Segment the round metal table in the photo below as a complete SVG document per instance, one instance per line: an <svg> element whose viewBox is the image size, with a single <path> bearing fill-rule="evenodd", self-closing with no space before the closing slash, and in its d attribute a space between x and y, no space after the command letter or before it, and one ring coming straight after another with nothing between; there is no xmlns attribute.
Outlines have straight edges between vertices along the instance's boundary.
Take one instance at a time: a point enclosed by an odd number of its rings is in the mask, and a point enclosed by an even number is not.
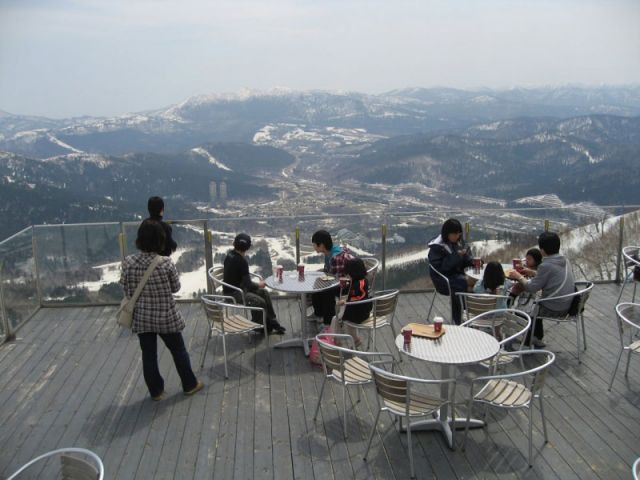
<svg viewBox="0 0 640 480"><path fill-rule="evenodd" d="M301 295L300 296L301 329L298 337L291 338L277 343L273 348L303 347L305 355L309 356L309 341L313 340L313 337L308 337L306 326L306 295L308 294L330 289L340 284L334 277L318 271L305 272L304 277L300 278L297 271L283 271L282 281L274 276L269 277L264 281L268 287L274 290Z"/></svg>
<svg viewBox="0 0 640 480"><path fill-rule="evenodd" d="M494 337L480 330L453 325L443 325L446 333L437 340L433 340L414 336L409 347L405 348L402 334L398 335L395 340L396 346L401 353L410 357L429 362L441 364L441 379L450 378L451 374L451 367L476 364L494 357L499 351L499 343ZM450 448L454 448L451 427L452 420L449 414L449 405L443 405L435 418L413 423L412 430L438 430L442 432L446 439ZM470 428L483 427L484 421L477 419L470 419ZM449 385L445 384L441 388L441 397L449 400ZM453 428L464 428L466 424L466 418L461 420L456 419Z"/></svg>
<svg viewBox="0 0 640 480"><path fill-rule="evenodd" d="M474 279L478 281L482 280L486 266L485 263L477 274L473 267L469 267L465 269L465 275ZM506 272L513 269L513 264L501 264L502 267L505 273L506 278Z"/></svg>

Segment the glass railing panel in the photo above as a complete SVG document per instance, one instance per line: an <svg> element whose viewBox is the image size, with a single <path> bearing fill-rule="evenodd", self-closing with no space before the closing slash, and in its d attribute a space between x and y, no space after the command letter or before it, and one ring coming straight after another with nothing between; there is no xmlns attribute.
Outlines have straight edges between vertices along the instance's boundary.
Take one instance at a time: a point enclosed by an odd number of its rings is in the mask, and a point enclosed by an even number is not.
<svg viewBox="0 0 640 480"><path fill-rule="evenodd" d="M120 274L121 253L119 240L120 226L117 222L102 224L85 224L46 226L34 226L35 248L41 290L44 304L50 303L75 304L115 303L122 299L122 290L119 284Z"/></svg>
<svg viewBox="0 0 640 480"><path fill-rule="evenodd" d="M0 243L0 300L2 305L0 325L2 324L3 335L7 334L7 326L12 332L31 316L39 307L39 303L32 239L32 228L28 228Z"/></svg>

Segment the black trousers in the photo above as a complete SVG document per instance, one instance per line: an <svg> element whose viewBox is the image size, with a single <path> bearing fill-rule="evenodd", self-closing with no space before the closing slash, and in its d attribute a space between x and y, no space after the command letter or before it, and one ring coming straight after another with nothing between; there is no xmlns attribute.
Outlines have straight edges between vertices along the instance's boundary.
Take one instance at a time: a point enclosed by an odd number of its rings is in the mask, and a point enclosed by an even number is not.
<svg viewBox="0 0 640 480"><path fill-rule="evenodd" d="M260 288L255 291L248 291L244 293L247 306L264 308L266 312L267 328L271 329L278 324L276 319L276 315L271 298L268 291L265 289ZM262 326L263 322L262 313L258 311L252 311L251 313L253 322ZM232 295L238 304L242 304L242 297L240 293L235 290Z"/></svg>
<svg viewBox="0 0 640 480"><path fill-rule="evenodd" d="M181 379L183 391L188 391L196 387L197 380L191 368L190 359L180 332L167 334L147 332L138 334L140 346L142 351L143 375L150 394L152 396L159 396L164 390L164 380L159 371L157 355L157 336L160 336L172 355L176 369Z"/></svg>
<svg viewBox="0 0 640 480"><path fill-rule="evenodd" d="M340 293L340 287L337 286L330 289L311 294L312 303L314 310L314 314L323 318L323 322L325 325L329 325L336 314L336 297L338 297Z"/></svg>

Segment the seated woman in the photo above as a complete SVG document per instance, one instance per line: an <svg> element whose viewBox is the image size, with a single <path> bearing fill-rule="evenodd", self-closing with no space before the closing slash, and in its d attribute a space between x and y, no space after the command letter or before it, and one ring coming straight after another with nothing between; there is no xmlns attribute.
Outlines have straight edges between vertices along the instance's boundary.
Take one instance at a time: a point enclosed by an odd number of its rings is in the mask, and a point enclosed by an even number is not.
<svg viewBox="0 0 640 480"><path fill-rule="evenodd" d="M229 251L224 261L224 268L223 281L243 290L247 306L258 307L266 309L267 329L269 333L274 332L278 334L284 334L285 328L276 320L276 316L269 293L265 289L265 282L254 283L251 279L248 262L245 257L248 250L251 246L251 237L245 233L240 233L235 238L233 244L234 249ZM237 291L224 286L223 293L234 297L238 303L242 303L242 295ZM252 311L252 321L262 326L262 313L258 311ZM262 328L258 327L255 331L262 332Z"/></svg>
<svg viewBox="0 0 640 480"><path fill-rule="evenodd" d="M473 289L474 293L483 293L507 296L514 282L506 279L504 271L500 263L495 261L491 261L486 265L483 277L483 279L476 283ZM496 307L498 309L503 309L507 308L507 298L502 298L497 300Z"/></svg>
<svg viewBox="0 0 640 480"><path fill-rule="evenodd" d="M366 276L366 268L362 259L356 258L347 261L344 266L343 274L351 279L346 294L346 299L341 299L338 303L346 306L341 320L357 324L361 323L369 317L373 304L369 303L354 305L349 305L350 302L356 302L370 298L369 293L369 285ZM356 346L360 346L361 340L358 336L355 328L348 326L346 328L347 333L353 337Z"/></svg>
<svg viewBox="0 0 640 480"><path fill-rule="evenodd" d="M462 244L462 224L456 219L447 219L441 229L441 234L429 243L428 261L434 268L448 279L451 292L448 291L446 283L442 278L430 269L431 278L437 292L446 295L450 294L455 299L456 292L467 292L473 281L465 275L464 269L472 265L472 257L468 248ZM452 301L452 319L455 324L460 324L462 316L461 307L459 301Z"/></svg>

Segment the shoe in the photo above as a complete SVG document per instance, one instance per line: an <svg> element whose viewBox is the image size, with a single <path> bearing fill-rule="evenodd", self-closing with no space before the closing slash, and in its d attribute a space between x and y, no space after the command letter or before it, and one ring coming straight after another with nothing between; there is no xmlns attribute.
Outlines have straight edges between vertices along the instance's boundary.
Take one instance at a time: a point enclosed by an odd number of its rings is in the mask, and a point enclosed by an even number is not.
<svg viewBox="0 0 640 480"><path fill-rule="evenodd" d="M154 401L160 401L165 398L166 395L164 391L159 394L155 396L151 396L151 399Z"/></svg>
<svg viewBox="0 0 640 480"><path fill-rule="evenodd" d="M198 381L196 385L193 389L184 392L185 395L190 396L194 394L203 389L204 385L202 382Z"/></svg>
<svg viewBox="0 0 640 480"><path fill-rule="evenodd" d="M533 346L536 348L542 348L546 347L546 345L542 340L537 338L538 337L533 337L532 342Z"/></svg>
<svg viewBox="0 0 640 480"><path fill-rule="evenodd" d="M268 330L269 334L275 333L274 334L282 335L286 332L286 328L281 325L277 322L273 321L268 327Z"/></svg>

